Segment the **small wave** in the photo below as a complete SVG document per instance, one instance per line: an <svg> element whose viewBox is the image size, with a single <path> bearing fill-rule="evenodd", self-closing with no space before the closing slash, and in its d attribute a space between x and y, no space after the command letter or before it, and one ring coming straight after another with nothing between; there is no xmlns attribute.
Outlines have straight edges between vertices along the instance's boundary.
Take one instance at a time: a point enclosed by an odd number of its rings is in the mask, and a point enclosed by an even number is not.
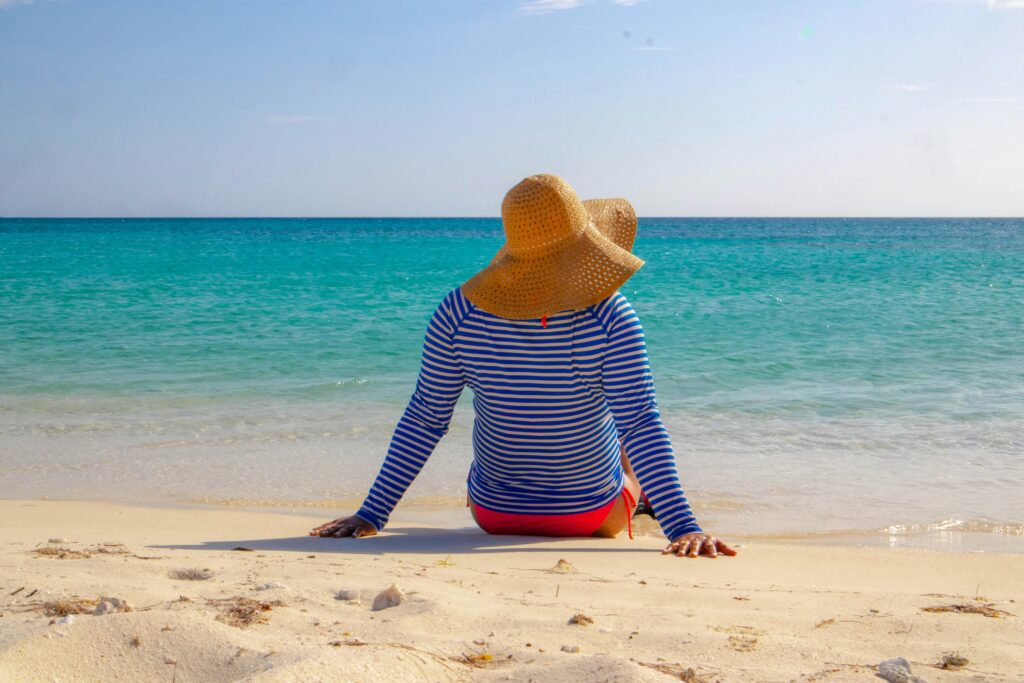
<svg viewBox="0 0 1024 683"><path fill-rule="evenodd" d="M1013 523L997 522L981 519L970 520L946 519L938 522L915 524L905 524L893 525L877 530L879 532L894 536L906 536L950 531L970 533L980 533L1024 537L1024 523Z"/></svg>

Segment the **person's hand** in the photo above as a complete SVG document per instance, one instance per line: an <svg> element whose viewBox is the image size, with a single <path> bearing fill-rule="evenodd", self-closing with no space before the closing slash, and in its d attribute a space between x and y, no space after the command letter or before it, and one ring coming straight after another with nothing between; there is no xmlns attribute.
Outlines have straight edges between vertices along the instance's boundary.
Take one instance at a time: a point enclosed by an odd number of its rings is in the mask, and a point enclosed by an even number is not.
<svg viewBox="0 0 1024 683"><path fill-rule="evenodd" d="M351 537L355 538L376 535L377 531L373 525L356 515L337 519L312 529L309 533L310 536L329 537Z"/></svg>
<svg viewBox="0 0 1024 683"><path fill-rule="evenodd" d="M705 554L713 558L717 557L719 553L730 556L734 556L738 553L724 542L707 532L693 532L679 537L671 542L663 549L662 554L674 554L680 557L686 556L695 557L701 554Z"/></svg>

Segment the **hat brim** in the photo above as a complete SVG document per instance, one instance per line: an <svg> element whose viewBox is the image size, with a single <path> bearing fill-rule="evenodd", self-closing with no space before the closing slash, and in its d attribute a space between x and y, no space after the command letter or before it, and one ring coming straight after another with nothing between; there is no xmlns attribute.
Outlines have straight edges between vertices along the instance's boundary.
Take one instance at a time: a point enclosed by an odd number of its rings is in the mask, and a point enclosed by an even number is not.
<svg viewBox="0 0 1024 683"><path fill-rule="evenodd" d="M630 251L634 242L637 223L636 214L628 201L616 198L587 200L583 202L591 220L579 235L540 257L527 259L513 256L503 244L488 266L461 285L463 295L477 307L498 316L513 319L531 319L568 310L581 310L610 296L646 263Z"/></svg>

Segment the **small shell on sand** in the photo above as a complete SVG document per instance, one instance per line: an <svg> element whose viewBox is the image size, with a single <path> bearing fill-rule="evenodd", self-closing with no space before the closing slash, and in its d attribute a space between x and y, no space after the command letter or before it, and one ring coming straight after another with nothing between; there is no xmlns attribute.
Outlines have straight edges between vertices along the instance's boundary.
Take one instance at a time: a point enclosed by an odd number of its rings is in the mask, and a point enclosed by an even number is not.
<svg viewBox="0 0 1024 683"><path fill-rule="evenodd" d="M555 573L561 573L565 574L572 573L578 573L578 570L565 559L561 559L548 571Z"/></svg>
<svg viewBox="0 0 1024 683"><path fill-rule="evenodd" d="M53 544L62 544L69 543L67 539L63 537L53 537L48 539L48 543Z"/></svg>
<svg viewBox="0 0 1024 683"><path fill-rule="evenodd" d="M255 587L255 590L260 591L279 589L284 590L288 590L287 586L281 583L277 582L268 582L263 584L262 584Z"/></svg>
<svg viewBox="0 0 1024 683"><path fill-rule="evenodd" d="M377 611L397 606L405 600L405 595L397 585L393 584L377 595L373 601L372 610Z"/></svg>
<svg viewBox="0 0 1024 683"><path fill-rule="evenodd" d="M576 654L574 653L578 653L582 650L579 645L565 645L561 646L561 652Z"/></svg>
<svg viewBox="0 0 1024 683"><path fill-rule="evenodd" d="M125 601L115 597L101 596L93 614L97 616L119 612L130 612L134 609Z"/></svg>

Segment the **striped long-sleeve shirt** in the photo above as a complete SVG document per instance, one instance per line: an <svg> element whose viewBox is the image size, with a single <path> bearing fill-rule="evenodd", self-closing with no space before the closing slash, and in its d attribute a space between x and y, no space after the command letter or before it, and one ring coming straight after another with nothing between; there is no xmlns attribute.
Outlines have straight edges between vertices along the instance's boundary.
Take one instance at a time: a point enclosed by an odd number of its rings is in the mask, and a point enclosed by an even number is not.
<svg viewBox="0 0 1024 683"><path fill-rule="evenodd" d="M624 474L620 458L620 441L668 539L700 530L681 487L671 441L660 417L641 323L629 301L619 292L583 310L566 310L542 319L512 320L476 308L456 287L439 303L428 324L416 388L396 427L383 466L357 515L380 530L448 428L455 406L465 385L474 390L473 458L468 479L469 495L475 503L498 512L529 514L565 514L592 511L612 501L622 489Z"/></svg>

